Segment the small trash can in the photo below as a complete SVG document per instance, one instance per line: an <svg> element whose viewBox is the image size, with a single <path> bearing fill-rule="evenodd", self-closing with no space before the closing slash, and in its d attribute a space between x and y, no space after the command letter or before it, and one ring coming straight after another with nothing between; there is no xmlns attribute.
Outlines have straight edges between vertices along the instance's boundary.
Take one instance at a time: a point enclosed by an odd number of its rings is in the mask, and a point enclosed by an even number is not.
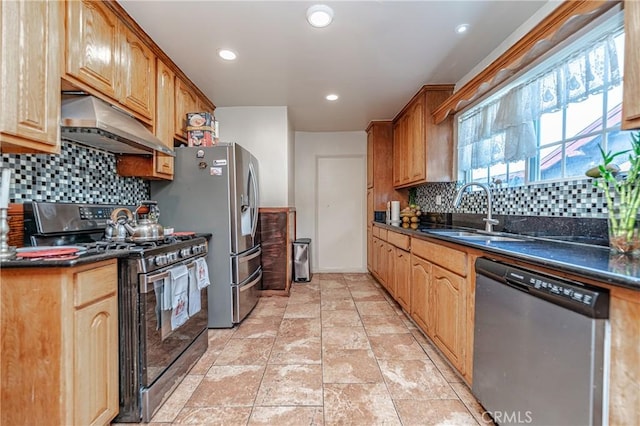
<svg viewBox="0 0 640 426"><path fill-rule="evenodd" d="M293 243L293 265L294 271L293 278L295 282L310 282L312 277L311 268L311 261L310 248L311 238L301 238L295 240Z"/></svg>

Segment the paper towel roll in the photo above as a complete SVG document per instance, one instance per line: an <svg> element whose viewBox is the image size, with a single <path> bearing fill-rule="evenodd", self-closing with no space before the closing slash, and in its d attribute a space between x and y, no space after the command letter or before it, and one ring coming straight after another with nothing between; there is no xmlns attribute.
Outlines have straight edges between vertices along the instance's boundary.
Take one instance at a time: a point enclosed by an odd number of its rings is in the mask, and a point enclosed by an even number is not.
<svg viewBox="0 0 640 426"><path fill-rule="evenodd" d="M394 221L399 221L400 219L400 202L398 201L391 201L391 220Z"/></svg>

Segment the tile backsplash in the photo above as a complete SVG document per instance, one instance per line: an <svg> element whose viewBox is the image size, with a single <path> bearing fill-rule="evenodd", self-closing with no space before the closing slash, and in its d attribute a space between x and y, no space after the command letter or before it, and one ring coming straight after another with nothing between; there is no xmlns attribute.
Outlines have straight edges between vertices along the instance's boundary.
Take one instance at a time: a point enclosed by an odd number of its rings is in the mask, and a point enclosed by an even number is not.
<svg viewBox="0 0 640 426"><path fill-rule="evenodd" d="M133 205L142 200L148 199L150 191L148 182L138 178L120 177L116 172L116 156L112 154L62 140L60 155L38 154L1 154L1 166L11 168L10 203L20 203L35 201L68 202L103 204L116 204Z"/></svg>
<svg viewBox="0 0 640 426"><path fill-rule="evenodd" d="M569 181L545 183L519 187L505 187L491 188L493 203L493 213L500 215L541 216L607 218L606 202L601 191L593 186L592 182L589 178ZM469 190L463 198L459 209L452 206L458 187L457 183L429 183L417 187L416 201L425 211L443 213L448 212L486 214L486 195L484 191ZM435 204L438 194L441 198L441 204ZM477 189L476 186L469 189Z"/></svg>

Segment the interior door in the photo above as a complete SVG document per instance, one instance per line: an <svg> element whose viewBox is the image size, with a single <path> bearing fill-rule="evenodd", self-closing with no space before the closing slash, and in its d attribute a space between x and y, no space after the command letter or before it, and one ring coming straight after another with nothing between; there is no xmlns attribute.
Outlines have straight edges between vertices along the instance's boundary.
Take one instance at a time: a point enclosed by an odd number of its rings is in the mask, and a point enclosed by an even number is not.
<svg viewBox="0 0 640 426"><path fill-rule="evenodd" d="M338 157L318 157L317 162L317 209L316 248L314 258L317 258L318 272L366 272L365 245L365 230L366 202L365 198L366 160L364 156L340 156Z"/></svg>

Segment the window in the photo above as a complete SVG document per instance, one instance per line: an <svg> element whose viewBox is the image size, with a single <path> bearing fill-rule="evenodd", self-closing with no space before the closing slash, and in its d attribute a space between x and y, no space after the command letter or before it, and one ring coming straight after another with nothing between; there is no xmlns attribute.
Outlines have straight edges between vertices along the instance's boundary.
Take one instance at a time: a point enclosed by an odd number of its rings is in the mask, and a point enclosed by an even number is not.
<svg viewBox="0 0 640 426"><path fill-rule="evenodd" d="M621 115L624 38L622 11L596 26L585 34L508 84L457 116L459 180L487 183L499 183L509 186L517 186L537 182L584 177L586 171L601 162L599 146L608 151L617 151L629 148L629 135L620 130Z"/></svg>

